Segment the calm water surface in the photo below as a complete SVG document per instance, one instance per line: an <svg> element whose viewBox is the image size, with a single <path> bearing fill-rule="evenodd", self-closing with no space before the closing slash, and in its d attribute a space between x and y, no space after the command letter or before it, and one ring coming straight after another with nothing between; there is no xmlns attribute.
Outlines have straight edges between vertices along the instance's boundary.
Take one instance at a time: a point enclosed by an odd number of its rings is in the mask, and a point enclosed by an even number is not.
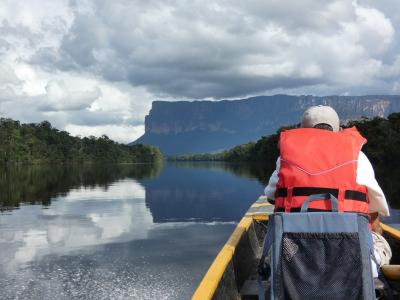
<svg viewBox="0 0 400 300"><path fill-rule="evenodd" d="M243 172L220 164L176 164L152 167L145 165L91 166L44 166L11 168L3 170L0 181L2 210L0 214L0 299L189 299L214 257L231 233L235 225L249 206L262 191L262 186L256 179L241 177Z"/></svg>
<svg viewBox="0 0 400 300"><path fill-rule="evenodd" d="M3 169L0 176L0 201L2 208L0 215L0 299L189 299L210 264L246 210L262 192L263 187L254 174L261 174L248 166L210 163L184 163L153 166L144 165L72 166L48 166L18 167ZM394 222L400 219L398 211L394 211Z"/></svg>

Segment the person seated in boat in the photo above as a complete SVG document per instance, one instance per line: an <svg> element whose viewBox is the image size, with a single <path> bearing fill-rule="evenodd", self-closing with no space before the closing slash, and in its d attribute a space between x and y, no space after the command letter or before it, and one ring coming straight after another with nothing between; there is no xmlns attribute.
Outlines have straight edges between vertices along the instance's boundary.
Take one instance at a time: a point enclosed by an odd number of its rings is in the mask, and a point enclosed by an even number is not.
<svg viewBox="0 0 400 300"><path fill-rule="evenodd" d="M304 200L311 194L331 193L339 200L339 211L370 214L375 254L379 265L388 264L392 254L387 241L382 237L379 219L379 215L389 216L388 205L384 194L375 177L373 168L367 156L360 150L367 140L354 128L341 129L338 115L334 109L328 106L319 105L308 108L303 114L300 128L285 131L281 133L279 142L280 154L276 162L276 169L272 174L265 189L265 194L271 203L275 203L275 212L294 212L299 211ZM329 201L317 201L310 204L311 211L331 210ZM375 269L374 276L378 274Z"/></svg>

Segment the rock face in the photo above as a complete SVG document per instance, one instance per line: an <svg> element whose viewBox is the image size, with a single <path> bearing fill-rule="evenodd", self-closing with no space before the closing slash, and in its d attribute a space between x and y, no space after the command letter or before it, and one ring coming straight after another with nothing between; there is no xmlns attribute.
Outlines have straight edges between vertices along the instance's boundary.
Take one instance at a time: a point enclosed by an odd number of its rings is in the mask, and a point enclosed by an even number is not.
<svg viewBox="0 0 400 300"><path fill-rule="evenodd" d="M145 134L133 143L141 143L154 145L158 147L167 155L214 152L230 148L236 145L256 140L262 136L271 134L281 127L298 123L302 114L307 107L320 104L329 105L336 109L343 123L349 120L359 119L363 117L373 117L377 116L384 117L391 113L400 111L400 96L328 96L324 97L304 96L274 95L276 96L259 96L246 99L230 101L182 101L176 102L154 101L150 112L145 121Z"/></svg>

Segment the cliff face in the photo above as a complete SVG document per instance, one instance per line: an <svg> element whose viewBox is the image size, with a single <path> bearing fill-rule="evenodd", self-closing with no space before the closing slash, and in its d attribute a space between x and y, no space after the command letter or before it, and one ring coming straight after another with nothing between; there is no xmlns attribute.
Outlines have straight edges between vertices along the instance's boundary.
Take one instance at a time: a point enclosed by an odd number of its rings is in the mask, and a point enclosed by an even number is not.
<svg viewBox="0 0 400 300"><path fill-rule="evenodd" d="M307 107L320 104L329 105L336 109L343 122L363 117L386 116L392 112L400 111L400 96L334 96L324 97L276 95L274 96L262 96L232 101L197 101L191 102L185 101L175 102L155 101L149 114L145 120L145 134L134 142L154 145L160 147L164 154L169 155L219 151L243 143L258 139L259 137L273 133L282 126L291 125L298 123L302 114Z"/></svg>

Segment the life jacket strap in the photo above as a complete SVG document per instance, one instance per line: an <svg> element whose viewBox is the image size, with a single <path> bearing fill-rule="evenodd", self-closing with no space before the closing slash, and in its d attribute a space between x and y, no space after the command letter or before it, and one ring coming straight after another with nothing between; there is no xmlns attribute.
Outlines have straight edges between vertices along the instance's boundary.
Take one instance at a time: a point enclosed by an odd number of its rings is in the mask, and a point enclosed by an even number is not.
<svg viewBox="0 0 400 300"><path fill-rule="evenodd" d="M301 196L309 196L315 194L324 194L328 193L331 194L337 198L339 193L338 189L327 188L317 187L294 187L292 191L292 197ZM344 198L350 200L354 200L364 202L368 202L367 194L359 191L351 190L345 190ZM288 197L288 192L287 188L278 188L276 192L276 197Z"/></svg>

